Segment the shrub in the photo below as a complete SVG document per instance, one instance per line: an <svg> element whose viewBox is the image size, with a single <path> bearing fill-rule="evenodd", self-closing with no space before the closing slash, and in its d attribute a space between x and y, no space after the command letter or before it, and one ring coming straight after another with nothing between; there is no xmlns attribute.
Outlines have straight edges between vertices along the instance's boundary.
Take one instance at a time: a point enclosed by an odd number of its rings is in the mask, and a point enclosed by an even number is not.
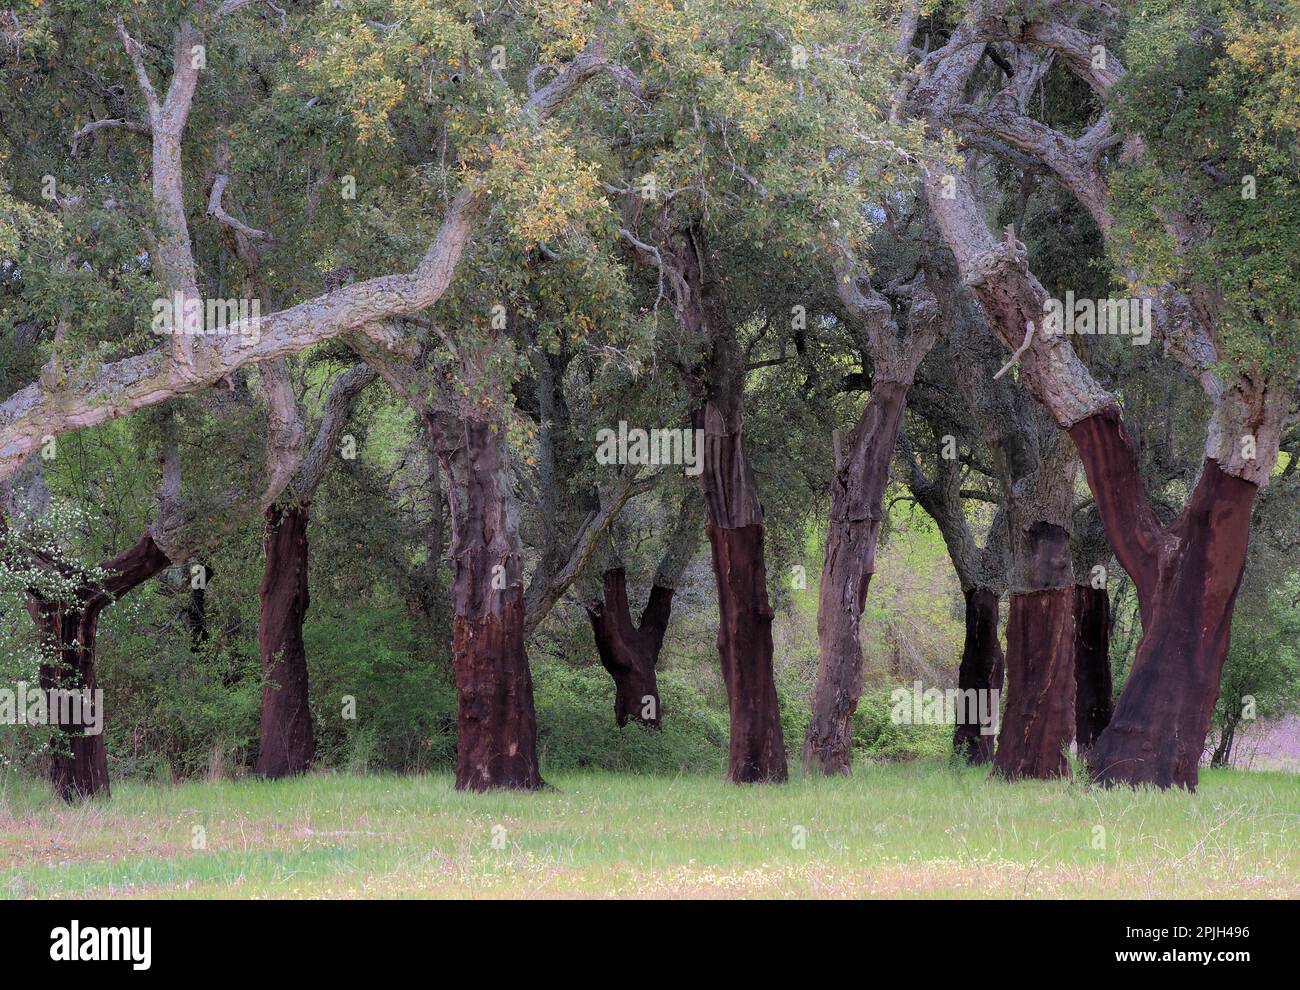
<svg viewBox="0 0 1300 990"><path fill-rule="evenodd" d="M728 748L728 718L726 712L710 707L703 695L671 670L658 674L662 708L662 727L659 731L633 722L619 729L613 717L614 685L608 674L598 666L576 668L554 663L534 664L535 693L538 719L539 753L545 771L588 769L622 772L660 773L721 772Z"/></svg>

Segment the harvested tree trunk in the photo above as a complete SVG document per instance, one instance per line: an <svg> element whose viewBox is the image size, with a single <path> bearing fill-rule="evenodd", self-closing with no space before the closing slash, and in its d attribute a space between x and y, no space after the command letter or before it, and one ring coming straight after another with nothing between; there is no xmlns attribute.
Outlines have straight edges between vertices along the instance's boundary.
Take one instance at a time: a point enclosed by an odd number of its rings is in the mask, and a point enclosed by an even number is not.
<svg viewBox="0 0 1300 990"><path fill-rule="evenodd" d="M274 506L267 508L264 543L265 569L260 591L259 643L263 678L260 748L255 767L257 774L274 779L306 772L316 752L309 700L308 674L302 627L309 604L308 538L309 504Z"/></svg>
<svg viewBox="0 0 1300 990"><path fill-rule="evenodd" d="M851 720L862 692L862 661L860 622L874 565L877 537L882 515L882 501L895 444L901 430L908 386L897 382L878 382L851 435L849 456L838 467L833 483L826 552L820 586L818 612L819 666L803 757L805 771L815 767L825 774L851 774Z"/></svg>
<svg viewBox="0 0 1300 990"><path fill-rule="evenodd" d="M134 546L99 566L109 574L101 585L82 585L74 591L72 604L54 602L29 593L27 609L40 630L49 655L57 658L57 663L40 665L39 682L43 691L54 689L87 692L92 700L97 689L95 662L97 623L104 608L171 565L169 560L147 533ZM51 738L48 778L61 798L68 801L98 795L109 796L110 788L103 732L88 736L86 718L58 723L59 732ZM52 725L58 713L50 711Z"/></svg>
<svg viewBox="0 0 1300 990"><path fill-rule="evenodd" d="M615 720L620 728L632 720L660 729L660 700L657 686L656 665L670 616L673 589L654 585L638 625L633 623L628 602L625 569L614 566L603 573L603 602L588 605L587 612L593 631L600 661L616 683Z"/></svg>
<svg viewBox="0 0 1300 990"><path fill-rule="evenodd" d="M628 601L625 570L613 552L607 559L599 586L591 579L587 580L586 605L600 660L616 682L615 717L620 728L630 720L660 728L663 712L657 685L657 664L669 621L675 589L697 548L704 507L697 488L688 488L667 536L660 561L653 576L649 598L638 625L634 625Z"/></svg>
<svg viewBox="0 0 1300 990"><path fill-rule="evenodd" d="M1068 768L1067 750L1074 731L1074 598L1068 535L1061 526L1039 521L1030 528L1024 541L1030 555L1027 570L1028 586L1040 589L1012 591L1007 632L1006 666L1008 690L994 766L996 772L1011 780L1027 777L1044 778L1066 775Z"/></svg>
<svg viewBox="0 0 1300 990"><path fill-rule="evenodd" d="M994 244L969 176L957 169L955 189L935 172L925 178L926 197L949 246L958 258L964 282L975 291L1003 345L1016 350L1022 382L1074 441L1113 551L1137 587L1143 631L1132 670L1111 719L1089 754L1089 773L1097 782L1194 787L1229 642L1231 617L1244 566L1253 500L1275 465L1293 381L1252 368L1221 379L1211 366L1217 359L1217 308L1188 287L1171 285L1163 300L1162 337L1194 370L1213 406L1202 474L1181 516L1162 527L1152 509L1115 398L1092 377L1064 335L1031 334L1032 321L1041 321L1048 293L1028 269L1026 250L1009 227L1004 245ZM970 21L957 28L945 54L912 92L912 99L937 129L960 100L985 50L974 41L980 29ZM1106 234L1113 230L1102 189L1089 179L1078 194ZM1073 164L1054 155L1051 167L1070 181Z"/></svg>
<svg viewBox="0 0 1300 990"><path fill-rule="evenodd" d="M456 765L457 790L536 789L543 785L536 753L536 722L531 675L525 649L522 551L501 424L468 414L458 419L428 417L447 479L452 533L453 660L457 690L458 739Z"/></svg>
<svg viewBox="0 0 1300 990"><path fill-rule="evenodd" d="M958 674L958 688L963 691L977 691L1001 694L1003 687L1005 658L998 636L999 595L995 590L975 586L965 592L965 641ZM977 765L992 763L995 747L995 735L991 732L981 732L981 725L971 722L959 722L955 730L953 744L955 751L962 754L968 764Z"/></svg>
<svg viewBox="0 0 1300 990"><path fill-rule="evenodd" d="M730 707L730 735L728 779L736 783L786 781L788 773L772 660L773 650L771 627L774 616L767 597L764 555L764 530L761 524L725 528L711 523L707 527L718 591L720 627L717 642Z"/></svg>
<svg viewBox="0 0 1300 990"><path fill-rule="evenodd" d="M1108 532L1127 534L1129 543L1115 542L1116 554L1137 585L1143 632L1130 673L1109 724L1094 744L1088 758L1090 773L1097 782L1180 786L1194 791L1229 644L1232 611L1243 573L1256 484L1224 472L1212 458L1206 458L1199 479L1180 517L1161 529L1145 498L1133 448L1115 408L1083 420L1071 429Z"/></svg>
<svg viewBox="0 0 1300 990"><path fill-rule="evenodd" d="M743 403L745 363L712 266L702 229L692 226L675 258L686 290L677 315L684 328L706 345L705 362L689 378L687 385L702 401L693 416L693 427L703 431L704 448L699 482L705 505L706 526L718 597L720 623L717 643L730 714L730 739L727 778L736 783L786 781L788 772L773 666L772 611L767 594L766 581L763 512L743 442Z"/></svg>
<svg viewBox="0 0 1300 990"><path fill-rule="evenodd" d="M1109 723L1112 712L1112 683L1109 652L1110 607L1108 591L1104 588L1094 588L1088 584L1076 584L1074 601L1075 623L1076 741L1079 755L1085 755Z"/></svg>

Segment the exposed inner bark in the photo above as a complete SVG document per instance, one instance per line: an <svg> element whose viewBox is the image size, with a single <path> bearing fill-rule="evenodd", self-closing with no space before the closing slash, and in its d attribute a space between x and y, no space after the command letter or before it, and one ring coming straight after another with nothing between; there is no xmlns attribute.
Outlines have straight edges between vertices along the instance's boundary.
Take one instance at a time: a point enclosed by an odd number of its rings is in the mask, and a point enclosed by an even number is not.
<svg viewBox="0 0 1300 990"><path fill-rule="evenodd" d="M1143 629L1134 662L1110 722L1092 747L1088 760L1091 775L1100 782L1195 787L1229 643L1232 611L1244 568L1251 513L1257 488L1253 483L1224 473L1213 459L1206 459L1200 477L1181 515L1162 530L1144 497L1133 448L1116 410L1112 409L1077 423L1070 431L1080 452L1096 502L1119 559L1136 583Z"/></svg>
<svg viewBox="0 0 1300 990"><path fill-rule="evenodd" d="M1112 684L1109 651L1110 609L1109 596L1105 588L1094 588L1086 583L1075 586L1075 627L1076 741L1079 753L1086 754L1109 723L1112 712Z"/></svg>
<svg viewBox="0 0 1300 990"><path fill-rule="evenodd" d="M976 587L965 591L965 639L958 677L958 688L963 691L1001 692L1003 688L1005 659L998 637L999 594L988 588ZM994 758L995 736L992 732L981 732L981 725L968 721L956 726L953 743L954 750L964 755L967 763L974 765L990 763Z"/></svg>
<svg viewBox="0 0 1300 990"><path fill-rule="evenodd" d="M263 678L260 748L255 767L257 773L272 779L306 772L315 754L314 735L309 703L308 674L302 628L309 601L308 538L309 504L268 507L264 540L265 570L260 589L259 643Z"/></svg>
<svg viewBox="0 0 1300 990"><path fill-rule="evenodd" d="M543 785L536 753L536 722L531 675L525 650L522 557L516 511L512 500L507 459L499 424L468 417L439 424L432 416L428 421L447 475L452 530L453 654L458 700L457 789L481 791L496 788L535 789Z"/></svg>
<svg viewBox="0 0 1300 990"><path fill-rule="evenodd" d="M730 708L730 737L728 779L735 783L785 781L788 770L772 663L773 648L771 626L774 615L767 597L762 524L725 528L710 524L707 529L718 586L720 625L717 641Z"/></svg>
<svg viewBox="0 0 1300 990"><path fill-rule="evenodd" d="M74 592L74 604L58 603L29 593L27 610L40 629L45 643L57 663L40 665L39 680L42 690L60 689L87 692L93 700L96 689L95 651L98 618L105 607L168 567L171 563L147 533L134 546L100 565L109 575L100 586L83 585ZM77 720L58 722L58 732L51 738L49 778L60 797L67 801L102 794L107 797L110 791L104 734L87 735L85 717ZM52 725L58 714L50 711Z"/></svg>
<svg viewBox="0 0 1300 990"><path fill-rule="evenodd" d="M818 612L819 668L803 755L805 771L815 766L825 774L851 774L851 720L862 690L862 657L859 626L874 565L877 536L882 516L882 501L894 448L901 428L908 386L894 382L878 382L850 437L850 451L834 477L825 558L820 586Z"/></svg>
<svg viewBox="0 0 1300 990"><path fill-rule="evenodd" d="M773 671L772 612L766 589L763 514L752 472L743 444L743 404L745 365L700 228L691 227L675 261L687 290L677 315L684 328L706 343L705 361L686 383L703 402L693 417L693 427L703 430L704 445L701 484L719 604L720 624L717 644L730 707L730 738L728 779L736 783L787 780L788 771Z"/></svg>
<svg viewBox="0 0 1300 990"><path fill-rule="evenodd" d="M1069 540L1064 528L1040 521L1026 534L1029 551L1028 584L1041 590L1011 592L1006 655L1007 688L1006 703L993 767L1007 779L1059 777L1068 771L1067 752L1073 733L1075 687L1073 668L1074 631L1073 610L1074 601L1073 580L1063 583L1060 577L1071 574Z"/></svg>
<svg viewBox="0 0 1300 990"><path fill-rule="evenodd" d="M615 718L620 728L633 720L659 729L661 716L656 674L656 664L670 617L673 589L654 585L638 625L633 623L628 602L625 569L614 566L603 573L603 602L590 604L587 609L601 663L613 678L616 687Z"/></svg>

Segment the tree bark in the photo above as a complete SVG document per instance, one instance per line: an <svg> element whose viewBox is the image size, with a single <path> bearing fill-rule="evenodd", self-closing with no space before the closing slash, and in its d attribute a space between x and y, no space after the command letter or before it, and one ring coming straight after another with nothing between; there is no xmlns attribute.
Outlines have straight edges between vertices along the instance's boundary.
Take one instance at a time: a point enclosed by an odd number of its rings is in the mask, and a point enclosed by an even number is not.
<svg viewBox="0 0 1300 990"><path fill-rule="evenodd" d="M995 590L976 586L965 593L965 641L958 674L958 688L963 691L1003 692L1005 658L998 636L999 595ZM995 747L995 735L991 732L981 732L981 726L974 723L959 723L954 732L953 749L964 756L967 763L973 765L992 763Z"/></svg>
<svg viewBox="0 0 1300 990"><path fill-rule="evenodd" d="M773 666L772 623L774 616L766 590L763 512L743 440L744 359L731 324L701 228L691 226L675 259L686 291L677 316L684 329L698 337L706 347L702 367L688 377L688 386L702 402L692 417L695 429L703 431L704 451L699 482L705 505L706 526L718 596L720 624L717 643L730 712L729 780L736 783L786 781L788 772Z"/></svg>
<svg viewBox="0 0 1300 990"><path fill-rule="evenodd" d="M1112 541L1120 561L1137 586L1143 630L1133 665L1110 722L1088 754L1089 773L1100 783L1152 784L1159 787L1181 786L1194 791L1228 647L1232 612L1244 569L1252 507L1257 488L1252 482L1225 473L1213 459L1206 458L1200 477L1180 517L1161 529L1145 498L1132 446L1115 409L1078 422L1071 430L1108 532L1128 537Z"/></svg>
<svg viewBox="0 0 1300 990"><path fill-rule="evenodd" d="M259 592L260 600L259 642L263 682L259 753L255 766L257 774L274 779L303 773L308 769L315 754L314 734L309 702L308 674L302 629L309 602L308 539L309 503L283 506L274 505L267 509L264 543L265 569Z"/></svg>
<svg viewBox="0 0 1300 990"><path fill-rule="evenodd" d="M1002 726L994 762L995 771L1010 780L1026 777L1044 778L1064 775L1068 770L1067 750L1074 732L1073 613L1073 581L1063 582L1060 575L1072 572L1068 536L1061 526L1039 521L1027 532L1029 586L1041 589L1011 592L1006 658L1008 688Z"/></svg>
<svg viewBox="0 0 1300 990"><path fill-rule="evenodd" d="M1231 762L1231 755L1237 725L1235 721L1226 725L1211 757L1210 766L1214 768L1223 768L1229 766Z"/></svg>
<svg viewBox="0 0 1300 990"><path fill-rule="evenodd" d="M1110 721L1112 710L1112 683L1109 653L1110 605L1107 589L1077 583L1074 598L1075 624L1076 742L1080 755L1086 755Z"/></svg>
<svg viewBox="0 0 1300 990"><path fill-rule="evenodd" d="M447 477L452 533L453 655L458 701L457 790L483 791L496 788L535 789L543 785L536 753L536 722L531 675L525 649L522 551L501 424L467 414L457 420L428 418Z"/></svg>
<svg viewBox="0 0 1300 990"><path fill-rule="evenodd" d="M88 692L92 699L97 688L95 663L97 624L103 609L171 564L147 533L135 545L100 565L109 575L101 585L82 584L73 594L73 604L64 604L29 595L27 609L33 620L37 623L50 656L58 661L40 666L39 681L42 691L54 689ZM88 735L84 717L76 722L59 722L51 743L48 776L58 795L66 801L110 793L104 733ZM55 724L57 713L51 710L51 724Z"/></svg>
<svg viewBox="0 0 1300 990"><path fill-rule="evenodd" d="M628 602L625 570L621 566L605 570L603 577L603 602L590 604L587 609L601 663L613 678L616 687L615 710L616 724L621 727L633 720L660 729L660 701L657 687L656 664L670 617L673 589L654 585L638 625L633 624Z"/></svg>
<svg viewBox="0 0 1300 990"><path fill-rule="evenodd" d="M760 524L729 528L708 524L707 529L718 586L720 625L717 641L724 681L728 692L730 713L729 780L738 783L786 781L788 770L772 663L773 647L771 627L774 616L767 597L764 557L764 530Z"/></svg>
<svg viewBox="0 0 1300 990"><path fill-rule="evenodd" d="M825 774L851 774L851 721L862 691L862 662L860 622L874 565L877 537L882 515L882 500L893 452L901 428L908 386L897 382L877 382L850 438L850 454L838 467L833 483L826 553L820 585L818 611L819 667L803 754L804 770L815 767Z"/></svg>
<svg viewBox="0 0 1300 990"><path fill-rule="evenodd" d="M1042 322L1047 292L1029 270L1025 248L1008 228L1003 245L994 244L969 174L957 169L955 189L936 171L925 180L926 197L947 242L958 259L964 282L974 290L1001 341L1016 352L1022 382L1075 442L1088 475L1089 485L1116 557L1137 587L1143 630L1134 665L1111 720L1089 754L1089 771L1097 782L1194 787L1227 647L1232 611L1243 568L1253 499L1275 465L1292 381L1252 369L1221 378L1213 366L1223 357L1216 343L1217 306L1175 284L1158 292L1153 314L1166 350L1196 375L1212 404L1202 475L1180 518L1163 528L1151 508L1115 398L1092 377L1065 336L1029 333L1031 323ZM944 54L911 92L912 101L936 128L943 126L983 54L977 18L956 27ZM1066 65L1100 91L1114 83L1118 65L1101 77L1076 47ZM1190 229L1186 216L1173 215L1166 225L1180 233Z"/></svg>

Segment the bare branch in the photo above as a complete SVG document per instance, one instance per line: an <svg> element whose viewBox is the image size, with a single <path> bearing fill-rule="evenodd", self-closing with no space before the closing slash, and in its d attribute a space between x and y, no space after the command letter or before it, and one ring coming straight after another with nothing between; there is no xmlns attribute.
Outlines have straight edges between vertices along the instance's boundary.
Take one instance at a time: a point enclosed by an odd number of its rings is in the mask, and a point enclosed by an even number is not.
<svg viewBox="0 0 1300 990"><path fill-rule="evenodd" d="M661 472L641 477L630 471L620 473L618 486L608 499L602 499L601 508L589 514L576 537L568 558L563 566L540 581L536 578L530 583L525 595L524 635L531 635L581 573L597 547L600 539L618 517L626 503L634 496L652 489L661 476Z"/></svg>
<svg viewBox="0 0 1300 990"><path fill-rule="evenodd" d="M10 476L28 453L50 436L108 421L181 395L192 394L226 378L236 369L300 351L318 342L358 331L385 345L396 345L402 337L384 321L428 308L444 295L465 247L483 195L480 185L471 178L449 205L435 239L414 273L382 276L343 287L254 321L238 321L223 328L224 335L207 338L207 345L188 362L169 361L169 349L159 348L102 366L94 380L79 381L62 390L46 390L39 381L20 390L0 404L0 481ZM540 119L554 112L588 79L606 69L599 42L592 43L526 104L526 110ZM184 256L194 268L181 199L179 133L173 146L160 147L159 140L182 115L168 114L167 127L154 127L155 199L178 209ZM159 160L177 167L160 179ZM175 334L172 340L188 340L184 334ZM174 82L172 92L184 95ZM167 269L180 276L175 264Z"/></svg>
<svg viewBox="0 0 1300 990"><path fill-rule="evenodd" d="M152 131L149 124L121 119L110 118L90 122L76 131L71 140L71 154L74 158L78 153L81 141L90 135L102 129L111 128L121 128L130 132L147 136L151 135Z"/></svg>
<svg viewBox="0 0 1300 990"><path fill-rule="evenodd" d="M338 444L343 430L349 420L357 399L365 389L379 377L374 369L364 363L350 369L335 380L325 400L323 417L311 447L290 486L290 493L299 498L311 498L320 484L331 456Z"/></svg>
<svg viewBox="0 0 1300 990"><path fill-rule="evenodd" d="M145 99L150 118L155 121L160 110L160 104L143 59L142 48L127 32L123 21L120 17L115 19L115 26L133 66L139 87Z"/></svg>
<svg viewBox="0 0 1300 990"><path fill-rule="evenodd" d="M209 199L207 214L213 216L219 221L248 238L258 240L262 239L273 240L266 232L250 227L232 217L223 209L221 201L223 193L229 182L229 177L225 174L218 174L215 179Z"/></svg>

